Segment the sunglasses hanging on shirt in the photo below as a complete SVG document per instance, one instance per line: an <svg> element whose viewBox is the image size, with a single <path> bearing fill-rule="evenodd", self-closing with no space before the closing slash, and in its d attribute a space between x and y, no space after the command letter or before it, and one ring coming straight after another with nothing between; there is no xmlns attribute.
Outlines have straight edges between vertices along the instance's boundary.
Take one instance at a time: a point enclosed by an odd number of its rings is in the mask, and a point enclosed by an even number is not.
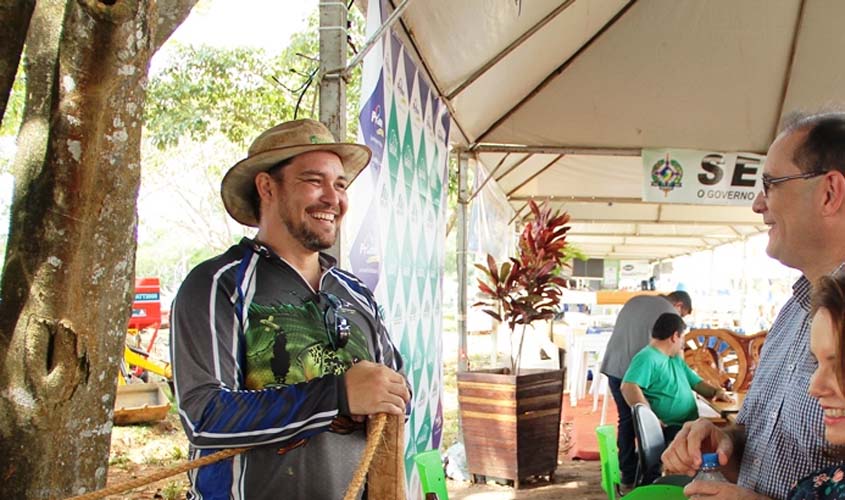
<svg viewBox="0 0 845 500"><path fill-rule="evenodd" d="M351 328L350 323L347 317L349 310L338 297L332 294L324 292L319 292L319 299L321 308L322 306L324 323L331 348L336 351L345 347L348 343L351 332Z"/></svg>

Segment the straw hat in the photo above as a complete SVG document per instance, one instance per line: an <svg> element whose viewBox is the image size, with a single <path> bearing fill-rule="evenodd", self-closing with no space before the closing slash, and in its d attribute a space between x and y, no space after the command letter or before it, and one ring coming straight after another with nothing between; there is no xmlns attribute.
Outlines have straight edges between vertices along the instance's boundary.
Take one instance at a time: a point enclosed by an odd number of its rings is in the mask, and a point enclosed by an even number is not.
<svg viewBox="0 0 845 500"><path fill-rule="evenodd" d="M260 172L265 171L279 162L310 151L325 151L336 153L340 158L350 183L369 162L372 152L367 146L353 143L338 143L326 126L317 120L301 119L280 124L262 133L250 146L246 157L228 170L221 183L221 193L224 205L228 213L239 223L249 226L258 226L257 214L253 213L252 201L255 191L254 178Z"/></svg>

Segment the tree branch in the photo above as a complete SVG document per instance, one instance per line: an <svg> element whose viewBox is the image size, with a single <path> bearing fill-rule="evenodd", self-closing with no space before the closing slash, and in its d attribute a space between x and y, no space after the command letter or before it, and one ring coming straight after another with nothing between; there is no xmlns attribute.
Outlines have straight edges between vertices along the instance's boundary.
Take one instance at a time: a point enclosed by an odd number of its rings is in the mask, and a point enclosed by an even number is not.
<svg viewBox="0 0 845 500"><path fill-rule="evenodd" d="M198 0L158 0L158 17L154 32L152 51L153 54L158 51L161 47L178 27L183 23Z"/></svg>
<svg viewBox="0 0 845 500"><path fill-rule="evenodd" d="M35 4L35 0L0 0L0 26L5 26L0 32L0 120L4 116L6 107L15 78L23 47Z"/></svg>

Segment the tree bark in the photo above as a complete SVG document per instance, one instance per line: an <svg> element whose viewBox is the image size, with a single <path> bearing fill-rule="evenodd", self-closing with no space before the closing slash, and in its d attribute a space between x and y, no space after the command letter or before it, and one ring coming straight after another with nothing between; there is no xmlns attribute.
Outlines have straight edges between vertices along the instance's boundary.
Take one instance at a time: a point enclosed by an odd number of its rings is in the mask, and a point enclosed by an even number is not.
<svg viewBox="0 0 845 500"><path fill-rule="evenodd" d="M39 0L32 16L26 43L27 99L14 168L16 181L5 267L0 288L0 445L0 498L60 498L102 488L106 480L117 368L122 352L132 297L137 224L136 207L140 176L140 142L147 70L155 49L187 15L196 0L174 0L156 5L155 0Z"/></svg>
<svg viewBox="0 0 845 500"><path fill-rule="evenodd" d="M35 4L35 0L0 0L0 26L4 27L0 32L0 121L3 117L20 60L20 56Z"/></svg>

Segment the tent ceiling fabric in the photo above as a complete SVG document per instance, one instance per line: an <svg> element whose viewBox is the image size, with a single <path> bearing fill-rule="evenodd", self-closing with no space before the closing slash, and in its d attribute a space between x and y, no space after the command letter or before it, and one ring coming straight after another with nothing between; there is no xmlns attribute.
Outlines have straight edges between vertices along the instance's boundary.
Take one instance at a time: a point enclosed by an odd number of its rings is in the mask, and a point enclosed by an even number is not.
<svg viewBox="0 0 845 500"><path fill-rule="evenodd" d="M748 207L689 206L642 202L641 148L684 148L724 152L766 152L784 114L797 109L814 111L826 105L845 102L845 63L838 48L845 46L845 32L839 25L845 16L845 2L834 0L619 0L415 0L402 15L401 36L410 40L435 87L448 104L465 144L486 165L518 213L529 199L552 199L571 213L574 223L570 239L592 257L657 259L683 254L764 231L763 219ZM666 236L653 228L669 226Z"/></svg>

